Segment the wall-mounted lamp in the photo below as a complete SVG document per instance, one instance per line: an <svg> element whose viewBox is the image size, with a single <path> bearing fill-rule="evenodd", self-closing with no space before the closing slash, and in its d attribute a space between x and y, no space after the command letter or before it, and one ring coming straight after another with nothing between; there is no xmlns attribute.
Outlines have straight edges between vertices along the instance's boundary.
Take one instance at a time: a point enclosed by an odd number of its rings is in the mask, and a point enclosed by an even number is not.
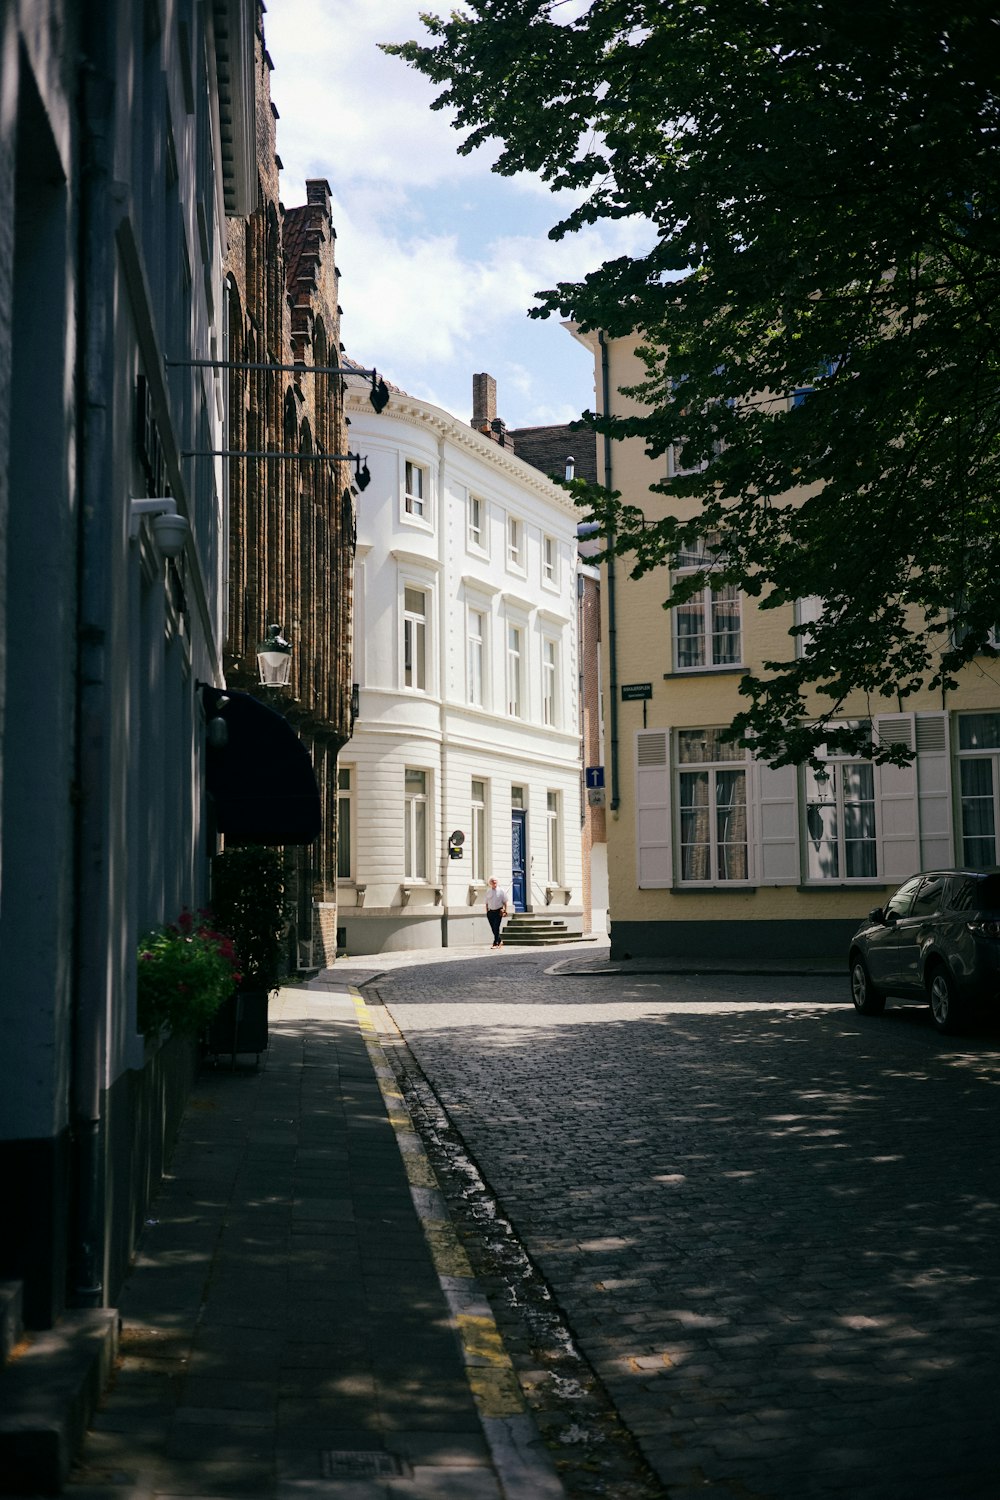
<svg viewBox="0 0 1000 1500"><path fill-rule="evenodd" d="M131 542L138 539L142 516L149 516L155 543L163 557L175 558L182 552L190 531L190 524L186 518L178 514L176 501L173 497L134 498L130 498L129 528L129 538Z"/></svg>
<svg viewBox="0 0 1000 1500"><path fill-rule="evenodd" d="M381 412L388 403L390 398L390 394L384 379L377 375L377 371L372 370L372 386L369 398L371 404L377 414Z"/></svg>
<svg viewBox="0 0 1000 1500"><path fill-rule="evenodd" d="M257 657L261 685L273 688L281 688L289 685L291 670L291 643L282 637L280 624L272 624L267 627L265 639L258 644Z"/></svg>
<svg viewBox="0 0 1000 1500"><path fill-rule="evenodd" d="M371 478L366 459L364 460L358 455L352 455L355 463L355 483L360 491L364 491L370 482Z"/></svg>
<svg viewBox="0 0 1000 1500"><path fill-rule="evenodd" d="M229 737L228 725L221 711L227 706L230 700L225 694L221 694L216 701L215 712L212 718L207 721L206 732L208 744L214 749L224 749L228 745Z"/></svg>

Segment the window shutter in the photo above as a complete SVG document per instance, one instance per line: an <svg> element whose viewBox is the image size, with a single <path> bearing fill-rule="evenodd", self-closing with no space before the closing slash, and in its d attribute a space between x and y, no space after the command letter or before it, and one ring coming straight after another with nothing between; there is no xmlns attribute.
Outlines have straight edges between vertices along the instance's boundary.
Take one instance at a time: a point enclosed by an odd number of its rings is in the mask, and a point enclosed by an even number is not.
<svg viewBox="0 0 1000 1500"><path fill-rule="evenodd" d="M949 720L946 712L928 712L916 714L917 777L921 865L923 869L950 867L955 861L952 816L950 756L949 751Z"/></svg>
<svg viewBox="0 0 1000 1500"><path fill-rule="evenodd" d="M876 799L881 837L881 875L888 881L902 880L921 869L921 853L918 828L917 775L915 761L904 766L882 765L875 767ZM880 715L873 720L874 739L881 744L902 744L911 750L915 748L915 717L912 713Z"/></svg>
<svg viewBox="0 0 1000 1500"><path fill-rule="evenodd" d="M798 769L792 765L776 767L762 761L752 761L751 765L757 814L758 840L755 877L758 884L797 884L800 877L800 848L798 818Z"/></svg>
<svg viewBox="0 0 1000 1500"><path fill-rule="evenodd" d="M672 884L672 872L670 826L670 793L667 730L645 730L636 732L636 854L637 884L639 888L669 888Z"/></svg>

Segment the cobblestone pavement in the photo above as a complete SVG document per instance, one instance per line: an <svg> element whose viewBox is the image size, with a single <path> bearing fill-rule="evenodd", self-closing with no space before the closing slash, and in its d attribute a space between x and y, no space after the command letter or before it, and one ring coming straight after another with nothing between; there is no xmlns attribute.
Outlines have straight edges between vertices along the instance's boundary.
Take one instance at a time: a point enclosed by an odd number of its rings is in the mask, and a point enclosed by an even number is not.
<svg viewBox="0 0 1000 1500"><path fill-rule="evenodd" d="M672 1498L994 1500L1000 1495L1000 1384L996 1372L996 1332L1000 1315L1000 1024L949 1041L932 1032L925 1007L891 1005L882 1019L857 1018L847 999L846 978L621 974L585 977L552 971L569 956L510 950L475 958L358 960L344 976L384 1003L527 1251L553 1290L574 1335Z"/></svg>

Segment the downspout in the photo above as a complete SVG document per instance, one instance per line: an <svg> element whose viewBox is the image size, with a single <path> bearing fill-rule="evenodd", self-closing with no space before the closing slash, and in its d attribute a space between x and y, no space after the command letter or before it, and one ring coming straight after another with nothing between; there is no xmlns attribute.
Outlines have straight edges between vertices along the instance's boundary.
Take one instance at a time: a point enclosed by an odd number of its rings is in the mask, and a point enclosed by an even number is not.
<svg viewBox="0 0 1000 1500"><path fill-rule="evenodd" d="M611 811L616 812L620 806L618 760L618 674L616 654L616 579L613 531L609 531L607 539L609 552L607 572L610 726ZM598 341L601 352L602 413L606 419L610 414L610 382L608 350L604 332L598 331ZM612 438L606 431L603 436L603 449L604 485L609 491L612 487Z"/></svg>
<svg viewBox="0 0 1000 1500"><path fill-rule="evenodd" d="M451 878L445 802L449 784L447 772L448 756L448 740L446 716L446 675L447 664L444 622L446 606L445 592L447 583L446 490L446 439L443 434L438 437L438 469L436 523L439 567L435 599L435 623L438 651L439 745L439 775L436 790L439 813L439 828L436 853L442 897L441 928L442 948L449 947L449 925L448 914L449 886Z"/></svg>
<svg viewBox="0 0 1000 1500"><path fill-rule="evenodd" d="M104 1300L103 1136L101 1106L107 1008L107 939L99 913L107 873L102 836L103 784L107 753L107 538L110 475L105 467L112 372L107 361L109 297L100 295L110 269L111 239L97 228L106 215L108 187L106 150L115 93L104 60L88 50L81 65L79 90L80 188L78 207L78 327L76 383L77 423L77 647L75 779L76 802L71 1102L73 1214L69 1252L69 1302L76 1307L100 1307ZM80 34L89 50L98 39L106 46L108 28L100 0L90 4Z"/></svg>

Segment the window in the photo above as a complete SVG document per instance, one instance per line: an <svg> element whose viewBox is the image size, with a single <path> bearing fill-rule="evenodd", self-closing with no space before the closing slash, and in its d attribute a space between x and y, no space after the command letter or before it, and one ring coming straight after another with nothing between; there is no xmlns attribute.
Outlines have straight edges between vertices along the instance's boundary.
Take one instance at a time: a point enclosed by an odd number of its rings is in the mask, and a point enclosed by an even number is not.
<svg viewBox="0 0 1000 1500"><path fill-rule="evenodd" d="M739 591L735 586L726 584L713 585L710 574L704 586L672 610L675 653L675 670L680 671L702 670L738 664L741 659L741 620ZM678 554L673 575L675 582L725 560L723 555L710 536Z"/></svg>
<svg viewBox="0 0 1000 1500"><path fill-rule="evenodd" d="M898 890L886 904L884 909L886 913L892 911L899 920L910 915L914 897L921 883L921 877L917 876L909 880L902 886Z"/></svg>
<svg viewBox="0 0 1000 1500"><path fill-rule="evenodd" d="M830 760L819 772L810 767L805 768L805 803L807 858L807 878L814 880L875 878L877 871L877 860L874 767L867 761Z"/></svg>
<svg viewBox="0 0 1000 1500"><path fill-rule="evenodd" d="M468 703L482 707L484 703L485 629L485 613L469 609L468 614L467 655L467 683Z"/></svg>
<svg viewBox="0 0 1000 1500"><path fill-rule="evenodd" d="M990 867L998 862L997 830L1000 825L998 794L1000 781L1000 713L962 713L958 717L958 762L962 852L963 862L973 868Z"/></svg>
<svg viewBox="0 0 1000 1500"><path fill-rule="evenodd" d="M558 560L557 543L553 537L547 535L542 538L542 574L543 582L554 587L558 587Z"/></svg>
<svg viewBox="0 0 1000 1500"><path fill-rule="evenodd" d="M523 572L523 523L515 517L507 516L507 560L510 567Z"/></svg>
<svg viewBox="0 0 1000 1500"><path fill-rule="evenodd" d="M470 828L470 878L477 882L485 881L486 855L486 787L484 781L473 779L471 783Z"/></svg>
<svg viewBox="0 0 1000 1500"><path fill-rule="evenodd" d="M542 715L544 725L553 726L557 725L557 647L555 641L543 638L542 647Z"/></svg>
<svg viewBox="0 0 1000 1500"><path fill-rule="evenodd" d="M423 519L429 492L427 469L407 459L405 465L404 509L406 514Z"/></svg>
<svg viewBox="0 0 1000 1500"><path fill-rule="evenodd" d="M337 820L337 880L349 881L353 879L352 816L352 767L338 767Z"/></svg>
<svg viewBox="0 0 1000 1500"><path fill-rule="evenodd" d="M404 859L404 878L409 881L427 879L427 772L406 768L404 778L405 804Z"/></svg>
<svg viewBox="0 0 1000 1500"><path fill-rule="evenodd" d="M678 799L680 826L680 877L682 881L719 883L749 879L745 751L739 746L723 740L721 729L678 730Z"/></svg>
<svg viewBox="0 0 1000 1500"><path fill-rule="evenodd" d="M426 630L427 597L424 591L407 585L404 589L403 645L404 665L404 686L422 692L426 691L426 671L427 653Z"/></svg>
<svg viewBox="0 0 1000 1500"><path fill-rule="evenodd" d="M794 601L794 622L796 626L809 627L819 620L823 611L823 601L820 595L810 595ZM796 633L794 637L796 658L804 657L812 636L811 629L805 628Z"/></svg>
<svg viewBox="0 0 1000 1500"><path fill-rule="evenodd" d="M467 542L470 547L481 552L486 550L485 539L485 502L479 497L469 493L467 509Z"/></svg>
<svg viewBox="0 0 1000 1500"><path fill-rule="evenodd" d="M557 886L561 883L561 842L560 819L560 792L548 791L546 801L546 838L547 860L547 884Z"/></svg>
<svg viewBox="0 0 1000 1500"><path fill-rule="evenodd" d="M512 717L519 718L523 717L522 647L523 635L521 627L508 623L507 632L507 712Z"/></svg>

